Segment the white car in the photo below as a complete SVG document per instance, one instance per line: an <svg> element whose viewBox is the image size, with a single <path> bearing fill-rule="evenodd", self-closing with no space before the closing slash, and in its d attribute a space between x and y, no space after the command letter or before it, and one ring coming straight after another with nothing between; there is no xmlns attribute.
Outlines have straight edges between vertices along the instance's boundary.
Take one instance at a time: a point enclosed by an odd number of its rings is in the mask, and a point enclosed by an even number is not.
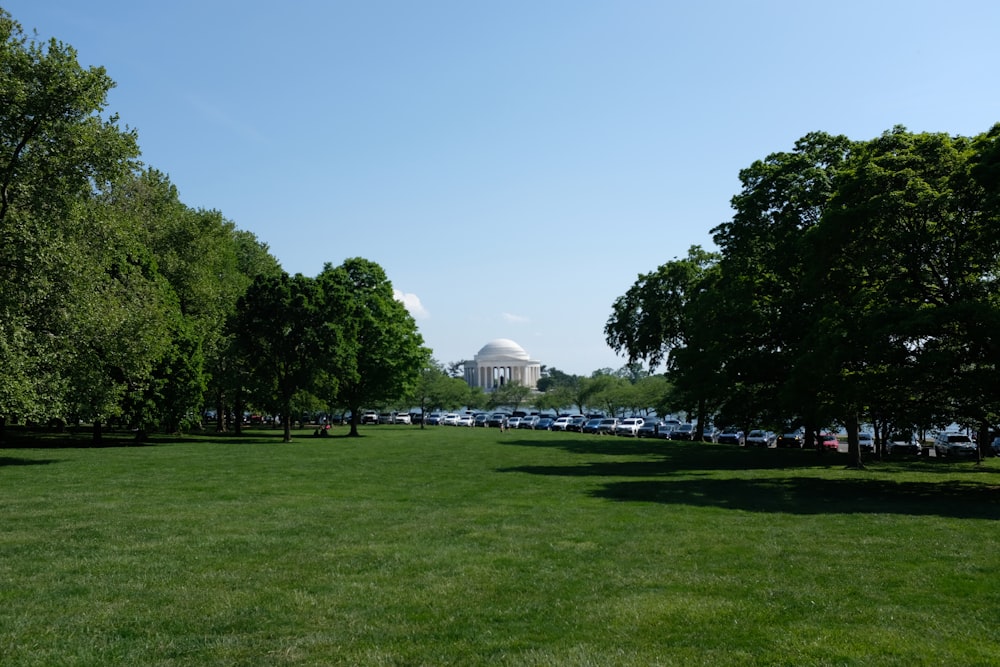
<svg viewBox="0 0 1000 667"><path fill-rule="evenodd" d="M441 418L440 425L456 425L460 416L456 413L447 413Z"/></svg>
<svg viewBox="0 0 1000 667"><path fill-rule="evenodd" d="M935 439L933 446L936 458L958 458L962 457L975 458L977 454L977 446L968 435L952 432L946 432L938 435Z"/></svg>
<svg viewBox="0 0 1000 667"><path fill-rule="evenodd" d="M395 424L412 424L411 416L407 413L397 413L394 415L393 422Z"/></svg>
<svg viewBox="0 0 1000 667"><path fill-rule="evenodd" d="M472 427L474 424L474 416L470 414L465 414L463 415L459 415L456 421L455 425L460 426Z"/></svg>
<svg viewBox="0 0 1000 667"><path fill-rule="evenodd" d="M556 418L552 425L550 430L555 431L565 431L572 419L571 417L565 416Z"/></svg>
<svg viewBox="0 0 1000 667"><path fill-rule="evenodd" d="M645 420L642 418L625 418L615 428L615 435L634 437L637 435L639 428L643 425Z"/></svg>

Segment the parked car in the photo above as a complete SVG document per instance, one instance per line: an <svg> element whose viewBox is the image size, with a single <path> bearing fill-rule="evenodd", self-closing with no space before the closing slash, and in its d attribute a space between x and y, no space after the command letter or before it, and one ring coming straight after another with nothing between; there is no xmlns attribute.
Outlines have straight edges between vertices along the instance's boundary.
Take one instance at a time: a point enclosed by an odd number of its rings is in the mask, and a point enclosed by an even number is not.
<svg viewBox="0 0 1000 667"><path fill-rule="evenodd" d="M490 416L489 413L476 413L473 420L475 427L483 427L487 426L487 423Z"/></svg>
<svg viewBox="0 0 1000 667"><path fill-rule="evenodd" d="M584 426L587 421L586 416L578 415L571 418L565 429L567 431L582 432Z"/></svg>
<svg viewBox="0 0 1000 667"><path fill-rule="evenodd" d="M425 420L425 425L438 425L441 423L442 417L441 413L434 412L427 416Z"/></svg>
<svg viewBox="0 0 1000 667"><path fill-rule="evenodd" d="M369 410L363 412L359 423L363 425L368 424L379 424L379 417L376 411Z"/></svg>
<svg viewBox="0 0 1000 667"><path fill-rule="evenodd" d="M459 417L458 413L447 413L441 417L440 425L448 425L452 426L456 425Z"/></svg>
<svg viewBox="0 0 1000 667"><path fill-rule="evenodd" d="M906 454L919 455L921 451L921 446L915 434L908 432L898 432L890 435L889 439L884 445L886 454L891 455Z"/></svg>
<svg viewBox="0 0 1000 667"><path fill-rule="evenodd" d="M713 426L706 426L703 430L702 437L702 441L705 442L716 443L719 431Z"/></svg>
<svg viewBox="0 0 1000 667"><path fill-rule="evenodd" d="M745 446L750 447L762 447L766 448L771 446L775 441L775 436L773 432L761 429L752 429L747 435L745 441Z"/></svg>
<svg viewBox="0 0 1000 667"><path fill-rule="evenodd" d="M644 418L625 418L615 428L614 433L621 436L636 437L638 430L644 423Z"/></svg>
<svg viewBox="0 0 1000 667"><path fill-rule="evenodd" d="M683 423L678 425L670 432L670 440L692 440L697 427L690 423Z"/></svg>
<svg viewBox="0 0 1000 667"><path fill-rule="evenodd" d="M958 458L975 458L977 455L977 446L968 435L954 432L945 432L937 435L934 441L933 446L936 458L945 458L949 459Z"/></svg>
<svg viewBox="0 0 1000 667"><path fill-rule="evenodd" d="M470 414L463 414L458 416L455 422L455 426L461 426L470 427L474 426L474 416Z"/></svg>
<svg viewBox="0 0 1000 667"><path fill-rule="evenodd" d="M791 448L802 448L804 444L802 429L787 431L777 438L776 446L780 448L790 447Z"/></svg>
<svg viewBox="0 0 1000 667"><path fill-rule="evenodd" d="M522 416L511 416L508 420L508 424L507 424L509 428L514 429L518 428L522 419Z"/></svg>
<svg viewBox="0 0 1000 667"><path fill-rule="evenodd" d="M597 433L598 428L604 418L592 418L587 421L582 428L582 433Z"/></svg>
<svg viewBox="0 0 1000 667"><path fill-rule="evenodd" d="M555 419L552 425L551 430L556 431L563 431L567 430L567 425L571 422L571 417L567 416L560 416Z"/></svg>
<svg viewBox="0 0 1000 667"><path fill-rule="evenodd" d="M646 419L636 432L636 436L640 438L655 438L658 434L659 429L664 426L662 420L652 419Z"/></svg>
<svg viewBox="0 0 1000 667"><path fill-rule="evenodd" d="M535 425L535 430L551 430L554 418L546 416L542 416L544 417L540 417Z"/></svg>
<svg viewBox="0 0 1000 667"><path fill-rule="evenodd" d="M671 439L672 432L681 424L675 420L664 420L658 430L657 437L661 439Z"/></svg>
<svg viewBox="0 0 1000 667"><path fill-rule="evenodd" d="M596 434L614 435L619 420L616 418L602 418L595 430Z"/></svg>
<svg viewBox="0 0 1000 667"><path fill-rule="evenodd" d="M993 452L994 456L1000 456L1000 437L995 437L991 443L991 448Z"/></svg>
<svg viewBox="0 0 1000 667"><path fill-rule="evenodd" d="M717 435L717 442L720 444L734 444L740 446L745 446L745 437L743 431L734 427L726 427Z"/></svg>
<svg viewBox="0 0 1000 667"><path fill-rule="evenodd" d="M396 424L408 424L408 425L412 423L411 417L409 413L395 413L393 416L393 423Z"/></svg>
<svg viewBox="0 0 1000 667"><path fill-rule="evenodd" d="M490 415L490 416L486 424L490 427L506 427L508 422L508 415L504 413L497 412Z"/></svg>
<svg viewBox="0 0 1000 667"><path fill-rule="evenodd" d="M518 428L525 429L534 429L536 426L540 418L536 415L527 415L529 416L522 417L519 423Z"/></svg>
<svg viewBox="0 0 1000 667"><path fill-rule="evenodd" d="M819 434L817 444L817 446L823 449L828 449L834 451L839 451L839 445L840 445L838 437L834 434L830 432L824 432Z"/></svg>
<svg viewBox="0 0 1000 667"><path fill-rule="evenodd" d="M862 452L870 453L874 453L875 449L875 445L874 434L867 432L859 432L858 436L859 448Z"/></svg>

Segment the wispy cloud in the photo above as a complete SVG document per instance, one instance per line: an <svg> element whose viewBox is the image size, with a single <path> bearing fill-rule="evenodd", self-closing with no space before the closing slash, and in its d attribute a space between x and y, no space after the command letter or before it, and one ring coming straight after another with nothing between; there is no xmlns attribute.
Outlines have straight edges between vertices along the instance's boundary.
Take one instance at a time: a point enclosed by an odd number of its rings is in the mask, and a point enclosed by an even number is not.
<svg viewBox="0 0 1000 667"><path fill-rule="evenodd" d="M398 289L393 288L394 298L402 303L409 313L416 319L430 319L430 312L423 306L420 299L417 295L410 293L405 293Z"/></svg>
<svg viewBox="0 0 1000 667"><path fill-rule="evenodd" d="M507 322L512 323L526 323L530 321L528 317L523 316L505 312L502 315L502 319Z"/></svg>

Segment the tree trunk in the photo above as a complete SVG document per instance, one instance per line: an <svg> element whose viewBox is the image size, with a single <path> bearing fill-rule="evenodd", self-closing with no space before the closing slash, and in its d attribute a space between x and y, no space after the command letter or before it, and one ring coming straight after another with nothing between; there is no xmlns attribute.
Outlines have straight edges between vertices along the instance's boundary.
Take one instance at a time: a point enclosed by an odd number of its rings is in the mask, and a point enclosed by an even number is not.
<svg viewBox="0 0 1000 667"><path fill-rule="evenodd" d="M705 398L699 398L697 404L696 431L694 435L694 439L699 442L704 440L704 427L707 410L707 404Z"/></svg>
<svg viewBox="0 0 1000 667"><path fill-rule="evenodd" d="M234 397L234 402L233 406L234 410L234 433L238 436L242 435L243 415L244 409L245 407L242 395L242 390L237 390L237 391Z"/></svg>
<svg viewBox="0 0 1000 667"><path fill-rule="evenodd" d="M216 432L223 433L227 430L225 406L225 393L221 390L217 392L216 399Z"/></svg>
<svg viewBox="0 0 1000 667"><path fill-rule="evenodd" d="M102 440L102 426L100 420L94 420L92 427L92 445L96 446L101 444Z"/></svg>
<svg viewBox="0 0 1000 667"><path fill-rule="evenodd" d="M357 429L361 414L360 407L354 407L350 407L351 415L349 437L358 437L359 434Z"/></svg>
<svg viewBox="0 0 1000 667"><path fill-rule="evenodd" d="M858 440L859 420L856 414L852 412L844 423L847 430L848 440L849 467L854 467L860 469L865 467L861 457L861 453Z"/></svg>
<svg viewBox="0 0 1000 667"><path fill-rule="evenodd" d="M990 447L989 441L990 425L986 420L980 422L977 437L977 462L982 463Z"/></svg>

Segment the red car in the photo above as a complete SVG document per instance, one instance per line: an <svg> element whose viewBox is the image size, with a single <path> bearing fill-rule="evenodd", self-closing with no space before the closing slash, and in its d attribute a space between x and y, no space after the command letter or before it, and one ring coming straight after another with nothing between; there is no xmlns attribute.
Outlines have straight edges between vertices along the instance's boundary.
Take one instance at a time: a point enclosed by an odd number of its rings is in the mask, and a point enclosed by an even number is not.
<svg viewBox="0 0 1000 667"><path fill-rule="evenodd" d="M839 451L839 440L835 434L827 432L825 433L820 433L818 437L818 445L823 448L835 451Z"/></svg>

